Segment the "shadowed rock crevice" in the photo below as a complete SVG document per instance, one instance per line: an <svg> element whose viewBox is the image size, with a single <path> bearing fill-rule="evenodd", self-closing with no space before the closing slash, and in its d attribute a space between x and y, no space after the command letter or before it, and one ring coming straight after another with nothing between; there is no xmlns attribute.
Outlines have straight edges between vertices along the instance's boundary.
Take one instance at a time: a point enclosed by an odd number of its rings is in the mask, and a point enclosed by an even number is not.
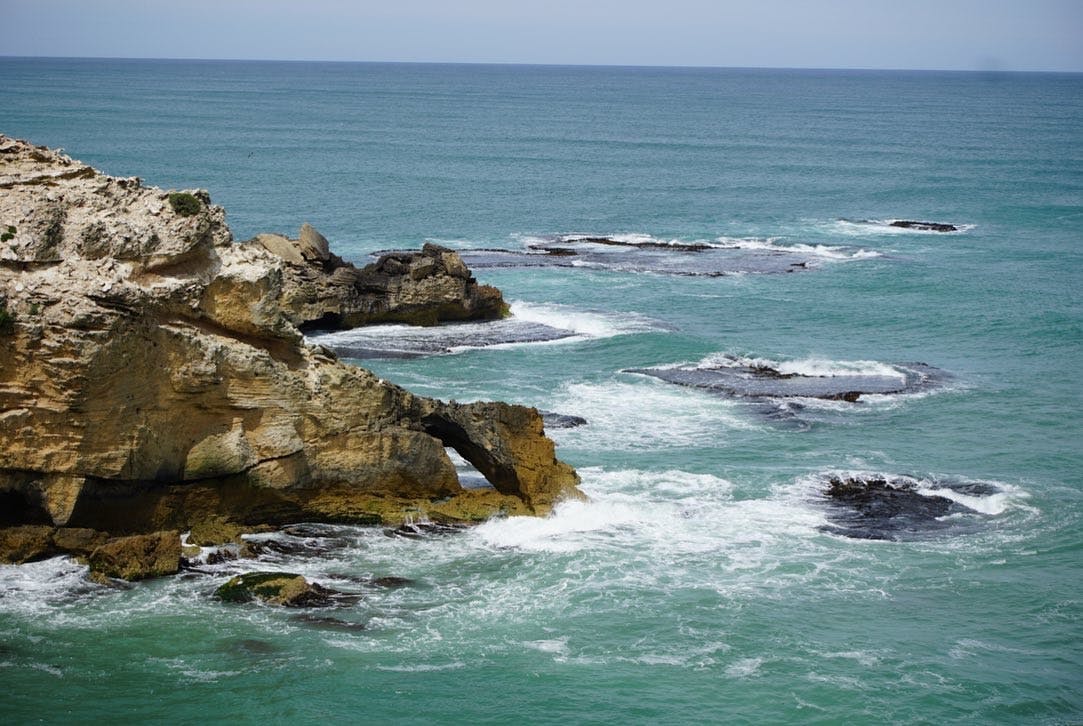
<svg viewBox="0 0 1083 726"><path fill-rule="evenodd" d="M0 527L23 524L51 524L53 520L48 511L31 492L9 490L0 492Z"/></svg>

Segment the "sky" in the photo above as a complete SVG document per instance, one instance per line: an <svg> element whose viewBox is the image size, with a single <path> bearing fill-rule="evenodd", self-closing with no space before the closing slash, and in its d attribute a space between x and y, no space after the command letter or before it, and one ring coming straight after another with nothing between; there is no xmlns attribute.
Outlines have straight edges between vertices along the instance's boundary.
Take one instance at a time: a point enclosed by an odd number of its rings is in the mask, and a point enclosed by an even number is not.
<svg viewBox="0 0 1083 726"><path fill-rule="evenodd" d="M1083 72L1083 0L385 0L0 0L0 56L27 56L325 60L758 67L985 70L1043 70Z"/></svg>

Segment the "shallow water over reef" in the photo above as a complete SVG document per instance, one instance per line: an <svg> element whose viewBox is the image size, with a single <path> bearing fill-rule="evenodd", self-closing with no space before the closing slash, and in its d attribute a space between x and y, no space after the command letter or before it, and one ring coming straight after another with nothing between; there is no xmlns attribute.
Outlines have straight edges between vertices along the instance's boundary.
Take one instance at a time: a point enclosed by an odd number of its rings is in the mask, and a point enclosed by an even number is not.
<svg viewBox="0 0 1083 726"><path fill-rule="evenodd" d="M224 559L183 575L116 590L87 583L83 567L65 558L0 569L0 711L11 720L350 720L431 722L1075 722L1083 718L1081 554L1083 304L1078 291L1083 184L1083 78L1064 75L0 59L0 130L57 147L106 171L173 188L204 187L226 208L237 238L314 224L342 256L363 264L374 252L435 242L460 250L481 282L498 285L513 305L506 322L419 330L393 326L311 336L314 340L418 393L462 400L495 398L523 402L576 420L547 426L561 457L579 468L590 502L565 502L547 519L503 518L463 531L409 530L314 525L255 537L257 560ZM217 602L213 590L241 570L293 571L349 596L330 608L292 610ZM895 225L900 220L951 224L955 231Z"/></svg>

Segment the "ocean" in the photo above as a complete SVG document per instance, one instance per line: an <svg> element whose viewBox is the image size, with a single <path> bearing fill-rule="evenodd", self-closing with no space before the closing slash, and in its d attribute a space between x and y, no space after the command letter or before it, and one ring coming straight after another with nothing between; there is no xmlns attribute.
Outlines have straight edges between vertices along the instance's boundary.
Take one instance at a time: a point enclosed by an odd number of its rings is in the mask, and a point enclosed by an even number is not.
<svg viewBox="0 0 1083 726"><path fill-rule="evenodd" d="M56 147L104 171L168 188L204 188L225 208L236 239L313 224L339 255L363 265L373 252L435 242L461 251L480 281L500 287L514 315L502 328L457 326L424 332L396 326L312 337L415 393L459 400L503 399L586 420L583 426L548 428L561 457L579 470L589 502L566 502L546 519L502 518L448 537L390 538L379 527L310 527L296 532L300 552L267 556L259 568L290 570L364 596L323 623L270 607L225 605L210 596L237 565L110 590L87 584L84 567L66 558L0 568L0 712L7 723L72 721L470 723L1079 723L1083 716L1083 386L1083 75L1053 74L44 59L0 58L0 132ZM949 508L886 523L855 515L824 495L833 478L898 481L917 498ZM855 401L825 399L793 385L873 387ZM949 223L947 232L893 226L898 219ZM385 575L409 579L403 588L356 584Z"/></svg>

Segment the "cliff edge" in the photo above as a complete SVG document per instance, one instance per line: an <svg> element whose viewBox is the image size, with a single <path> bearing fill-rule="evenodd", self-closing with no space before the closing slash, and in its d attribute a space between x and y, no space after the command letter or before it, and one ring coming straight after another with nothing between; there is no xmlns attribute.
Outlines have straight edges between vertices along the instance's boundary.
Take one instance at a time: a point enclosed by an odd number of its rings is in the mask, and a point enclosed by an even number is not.
<svg viewBox="0 0 1083 726"><path fill-rule="evenodd" d="M138 178L111 178L54 150L0 136L0 526L28 525L132 534L220 525L253 526L301 520L396 523L419 511L435 519L470 522L499 512L545 514L559 497L579 496L575 470L558 460L535 409L495 402L457 404L420 397L306 344L299 329L390 321L417 322L500 317L507 311L498 291L476 283L456 253L434 246L358 268L331 254L326 241L306 224L297 240L266 234L246 243L234 242L221 210L204 191L168 192L143 186ZM485 475L494 490L463 490L445 448L454 449Z"/></svg>

